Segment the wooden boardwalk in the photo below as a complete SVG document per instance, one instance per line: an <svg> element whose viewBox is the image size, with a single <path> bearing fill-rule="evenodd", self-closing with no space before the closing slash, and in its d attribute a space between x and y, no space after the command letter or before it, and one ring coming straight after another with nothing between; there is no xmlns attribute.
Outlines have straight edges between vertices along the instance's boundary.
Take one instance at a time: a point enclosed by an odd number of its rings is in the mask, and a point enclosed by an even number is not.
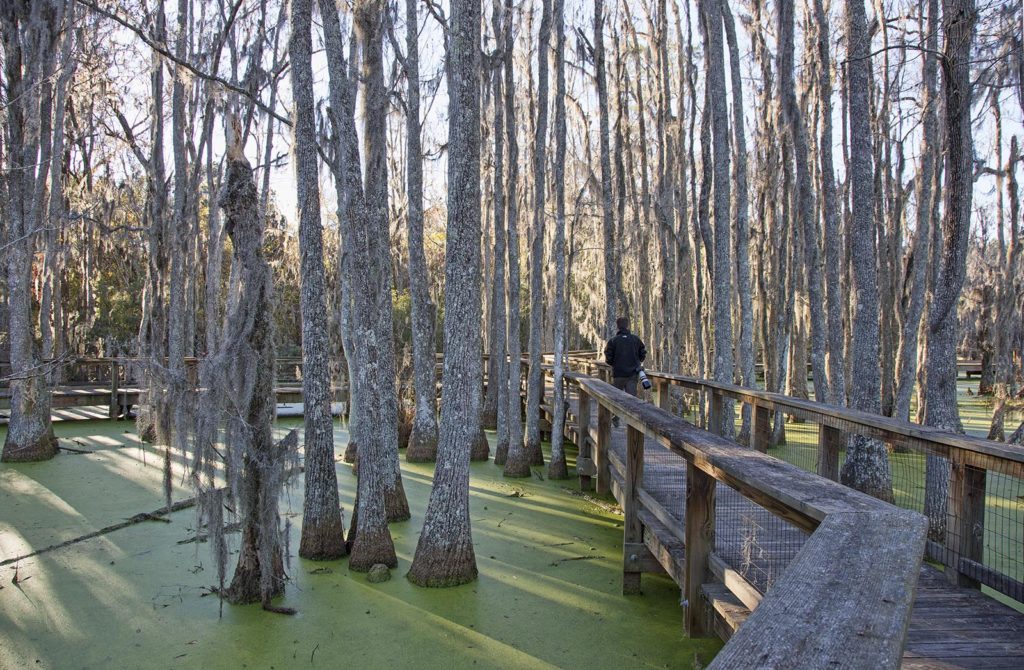
<svg viewBox="0 0 1024 670"><path fill-rule="evenodd" d="M973 589L952 586L940 571L925 563L921 569L903 660L904 668L1024 668L1024 615ZM782 574L807 537L806 533L748 500L726 485L717 484L715 553L727 565L717 567L719 579L724 566L738 572L762 593ZM675 522L673 530L647 512L640 513L644 528L644 542L675 581L682 585L684 554L679 529L683 528L686 493L686 460L648 437L644 445L643 489L664 507ZM613 428L610 455L611 489L621 504L625 484L626 428ZM750 610L734 603L724 617L736 625L741 624ZM572 393L570 414L575 417L577 401ZM724 637L730 634L720 623L715 626ZM596 431L596 416L591 417L592 430ZM750 599L758 599L758 594L752 592ZM844 597L842 593L836 593L837 600Z"/></svg>
<svg viewBox="0 0 1024 670"><path fill-rule="evenodd" d="M116 418L115 413L120 416L126 408L140 405L144 397L145 390L136 386L121 387L113 390L110 385L100 386L92 385L62 385L53 389L51 397L51 407L55 410L70 408L103 407L108 409L108 418ZM303 394L301 383L279 384L275 389L277 404L288 404L301 403ZM0 423L4 423L8 420L7 413L11 405L11 390L3 387L0 391ZM335 401L340 401L345 387L335 387L332 391ZM90 414L80 417L89 419L98 418Z"/></svg>

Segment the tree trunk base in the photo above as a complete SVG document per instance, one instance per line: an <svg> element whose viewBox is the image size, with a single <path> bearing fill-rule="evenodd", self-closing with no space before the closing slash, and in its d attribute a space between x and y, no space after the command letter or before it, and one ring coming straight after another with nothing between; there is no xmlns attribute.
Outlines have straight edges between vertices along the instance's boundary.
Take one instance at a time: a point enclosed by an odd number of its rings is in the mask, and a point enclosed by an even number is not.
<svg viewBox="0 0 1024 670"><path fill-rule="evenodd" d="M417 548L414 560L407 577L413 584L423 587L438 588L458 586L475 581L478 575L472 543L466 544L462 543L454 548L437 545L428 540L422 540Z"/></svg>
<svg viewBox="0 0 1024 670"><path fill-rule="evenodd" d="M322 561L339 559L347 555L342 516L340 512L329 514L330 518L314 525L305 524L302 529L299 551L299 556L306 559Z"/></svg>
<svg viewBox="0 0 1024 670"><path fill-rule="evenodd" d="M509 445L507 440L500 440L496 447L494 459L494 464L503 466L506 463L509 449Z"/></svg>
<svg viewBox="0 0 1024 670"><path fill-rule="evenodd" d="M26 442L16 441L9 430L5 440L0 461L9 463L20 462L38 462L52 459L58 452L58 439L53 435L52 427L37 438Z"/></svg>
<svg viewBox="0 0 1024 670"><path fill-rule="evenodd" d="M495 430L497 426L497 409L494 407L489 408L485 407L481 414L481 425L483 429Z"/></svg>
<svg viewBox="0 0 1024 670"><path fill-rule="evenodd" d="M350 550L349 569L358 572L368 572L375 564L383 564L391 568L397 568L397 558L392 538L386 527L381 531L362 529L358 532Z"/></svg>
<svg viewBox="0 0 1024 670"><path fill-rule="evenodd" d="M541 466L545 464L544 456L540 440L535 442L531 441L526 444L526 452L531 465L537 465Z"/></svg>
<svg viewBox="0 0 1024 670"><path fill-rule="evenodd" d="M350 439L347 445L342 459L345 463L354 464L356 463L357 455L357 444L354 439Z"/></svg>
<svg viewBox="0 0 1024 670"><path fill-rule="evenodd" d="M503 476L510 478L523 478L531 476L530 462L523 453L520 457L514 457L510 454L504 465Z"/></svg>
<svg viewBox="0 0 1024 670"><path fill-rule="evenodd" d="M436 424L430 427L424 426L414 423L410 434L408 447L406 451L406 461L411 462L436 462L438 443L438 436Z"/></svg>
<svg viewBox="0 0 1024 670"><path fill-rule="evenodd" d="M548 478L554 480L564 480L569 478L566 462L564 456L561 458L551 460L548 466Z"/></svg>
<svg viewBox="0 0 1024 670"><path fill-rule="evenodd" d="M275 551L273 571L274 576L272 589L265 599L261 589L261 573L257 550L253 547L243 547L237 566L230 585L222 594L224 600L232 604L248 604L267 601L284 594L284 571L280 551Z"/></svg>
<svg viewBox="0 0 1024 670"><path fill-rule="evenodd" d="M482 427L478 432L471 449L470 460L476 462L480 462L489 460L490 454L490 448L485 431Z"/></svg>
<svg viewBox="0 0 1024 670"><path fill-rule="evenodd" d="M405 521L411 518L411 514L400 473L396 472L394 484L389 491L385 491L384 502L388 522L392 522ZM389 564L389 568L394 566Z"/></svg>
<svg viewBox="0 0 1024 670"><path fill-rule="evenodd" d="M892 480L888 465L888 457L885 445L879 441L855 435L850 441L847 451L847 457L841 472L840 483L887 502L893 503ZM884 467L880 466L879 463L884 463Z"/></svg>

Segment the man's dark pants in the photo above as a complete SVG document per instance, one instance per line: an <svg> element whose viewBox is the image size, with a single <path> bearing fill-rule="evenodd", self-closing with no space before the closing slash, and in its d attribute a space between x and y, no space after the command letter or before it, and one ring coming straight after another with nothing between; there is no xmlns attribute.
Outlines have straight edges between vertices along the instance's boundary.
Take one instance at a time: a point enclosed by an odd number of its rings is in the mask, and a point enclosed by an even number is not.
<svg viewBox="0 0 1024 670"><path fill-rule="evenodd" d="M623 390L633 396L637 396L638 383L639 375L633 375L628 377L613 377L613 386L618 389Z"/></svg>
<svg viewBox="0 0 1024 670"><path fill-rule="evenodd" d="M633 396L637 396L639 375L633 375L629 377L613 377L613 386L618 389L622 390ZM617 427L619 426L619 416L613 416L612 424Z"/></svg>

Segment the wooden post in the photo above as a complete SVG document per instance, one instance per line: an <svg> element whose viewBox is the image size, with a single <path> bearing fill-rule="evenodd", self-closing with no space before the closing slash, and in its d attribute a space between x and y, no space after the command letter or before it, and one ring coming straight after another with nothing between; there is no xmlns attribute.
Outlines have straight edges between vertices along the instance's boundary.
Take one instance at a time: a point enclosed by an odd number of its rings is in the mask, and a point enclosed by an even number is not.
<svg viewBox="0 0 1024 670"><path fill-rule="evenodd" d="M770 440L771 432L770 419L771 421L771 413L768 407L755 404L752 409L753 426L751 432L751 448L762 453L767 453Z"/></svg>
<svg viewBox="0 0 1024 670"><path fill-rule="evenodd" d="M577 441L578 452L577 459L577 470L581 490L587 491L592 489L592 475L594 471L594 463L591 453L591 448L589 440L589 431L591 412L591 401L589 395L580 387L578 394L578 409L576 419Z"/></svg>
<svg viewBox="0 0 1024 670"><path fill-rule="evenodd" d="M598 426L597 447L595 455L597 478L596 490L598 494L608 494L610 490L610 466L608 454L611 442L611 412L604 404L598 404Z"/></svg>
<svg viewBox="0 0 1024 670"><path fill-rule="evenodd" d="M839 481L839 452L842 447L845 435L839 430L821 423L819 427L817 458L817 474L833 481Z"/></svg>
<svg viewBox="0 0 1024 670"><path fill-rule="evenodd" d="M710 392L709 431L716 435L721 435L723 426L723 397L717 390L713 389Z"/></svg>
<svg viewBox="0 0 1024 670"><path fill-rule="evenodd" d="M654 379L657 398L657 403L658 407L669 412L670 403L669 402L670 397L669 395L670 383L664 379Z"/></svg>
<svg viewBox="0 0 1024 670"><path fill-rule="evenodd" d="M715 539L715 498L716 482L714 478L697 468L688 459L686 469L685 545L684 624L686 634L690 637L707 637L713 632L705 623L705 609L701 604L701 587L712 580L709 564L710 554L714 551Z"/></svg>
<svg viewBox="0 0 1024 670"><path fill-rule="evenodd" d="M959 571L960 559L967 559L979 563L983 563L986 471L967 464L964 452L958 449L950 449L950 477L946 539L947 548L952 554L952 566L947 566L945 572L950 582L960 587L980 588L979 582Z"/></svg>
<svg viewBox="0 0 1024 670"><path fill-rule="evenodd" d="M116 360L112 360L110 364L110 394L111 392L108 414L109 418L116 420L120 414L119 391L119 364Z"/></svg>
<svg viewBox="0 0 1024 670"><path fill-rule="evenodd" d="M640 593L641 573L638 568L639 560L645 549L642 536L642 528L639 518L639 493L643 480L644 434L630 424L626 431L626 441L627 451L625 484L623 496L624 526L623 555L623 595L635 595Z"/></svg>

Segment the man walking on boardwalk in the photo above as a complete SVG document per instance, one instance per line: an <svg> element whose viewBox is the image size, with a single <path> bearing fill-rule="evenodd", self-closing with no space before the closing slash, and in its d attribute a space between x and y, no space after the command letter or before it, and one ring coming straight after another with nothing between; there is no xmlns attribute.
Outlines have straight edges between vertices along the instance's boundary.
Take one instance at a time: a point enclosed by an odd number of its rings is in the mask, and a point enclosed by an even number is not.
<svg viewBox="0 0 1024 670"><path fill-rule="evenodd" d="M612 367L613 381L615 388L623 390L632 395L636 396L641 365L646 357L646 348L642 340L630 331L630 321L628 317L620 317L616 320L617 332L607 343L605 349L605 362ZM618 417L614 416L613 421L614 425L618 425Z"/></svg>

